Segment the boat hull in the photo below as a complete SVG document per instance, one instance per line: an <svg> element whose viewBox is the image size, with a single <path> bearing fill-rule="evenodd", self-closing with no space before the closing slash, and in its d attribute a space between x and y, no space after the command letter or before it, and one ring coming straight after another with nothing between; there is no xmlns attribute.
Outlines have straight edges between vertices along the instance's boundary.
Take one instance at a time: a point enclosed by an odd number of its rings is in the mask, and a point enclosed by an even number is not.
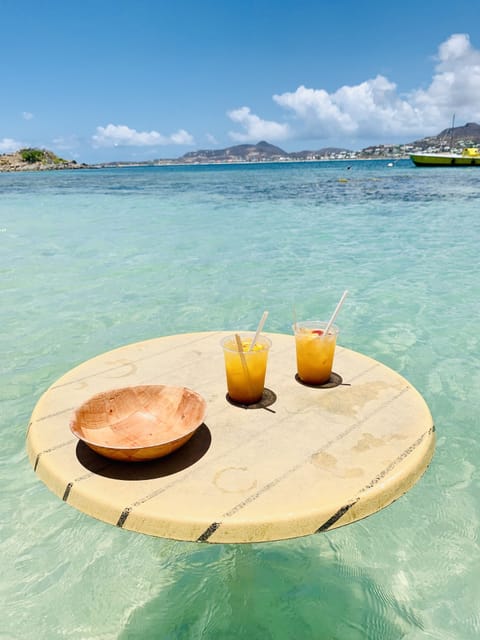
<svg viewBox="0 0 480 640"><path fill-rule="evenodd" d="M466 149L462 155L456 154L413 154L409 156L416 166L427 166L431 167L440 166L459 166L463 167L470 166L480 166L480 155L476 149Z"/></svg>

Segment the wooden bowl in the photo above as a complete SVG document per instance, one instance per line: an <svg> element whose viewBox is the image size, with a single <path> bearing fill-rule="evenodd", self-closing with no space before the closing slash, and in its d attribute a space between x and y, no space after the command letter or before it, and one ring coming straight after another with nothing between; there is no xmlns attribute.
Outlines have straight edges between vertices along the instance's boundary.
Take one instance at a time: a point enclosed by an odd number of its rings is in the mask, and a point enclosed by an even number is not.
<svg viewBox="0 0 480 640"><path fill-rule="evenodd" d="M77 409L70 424L71 432L97 453L111 459L127 461L140 461L149 460L165 456L177 449L188 441L203 422L206 411L206 402L199 394L187 388L162 385L145 385L115 389L95 395Z"/></svg>

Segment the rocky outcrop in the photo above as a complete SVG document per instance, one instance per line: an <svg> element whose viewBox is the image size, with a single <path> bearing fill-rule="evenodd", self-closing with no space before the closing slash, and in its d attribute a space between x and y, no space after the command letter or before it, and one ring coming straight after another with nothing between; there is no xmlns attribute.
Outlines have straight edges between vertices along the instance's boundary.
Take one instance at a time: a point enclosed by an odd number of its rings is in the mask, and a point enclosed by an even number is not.
<svg viewBox="0 0 480 640"><path fill-rule="evenodd" d="M78 163L74 160L65 160L57 156L51 151L32 149L23 149L13 153L0 155L0 172L39 171L51 170L72 169L87 168L88 165Z"/></svg>

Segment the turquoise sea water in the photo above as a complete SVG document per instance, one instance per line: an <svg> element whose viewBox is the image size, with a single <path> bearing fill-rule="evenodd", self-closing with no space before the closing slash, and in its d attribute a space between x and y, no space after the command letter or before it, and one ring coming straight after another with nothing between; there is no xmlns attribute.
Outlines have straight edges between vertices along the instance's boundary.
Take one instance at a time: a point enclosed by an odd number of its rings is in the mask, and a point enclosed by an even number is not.
<svg viewBox="0 0 480 640"><path fill-rule="evenodd" d="M203 640L244 639L395 640L399 639L472 640L480 637L480 523L479 360L480 272L478 259L480 175L479 169L417 169L406 160L389 167L385 161L372 162L122 169L0 175L1 360L0 419L2 442L0 453L2 563L0 633L1 639L117 639ZM173 333L208 330L254 329L264 309L270 312L265 331L290 333L293 306L299 318L329 316L345 288L350 292L338 320L341 344L379 360L405 376L426 399L435 421L438 439L433 463L416 486L390 507L358 523L320 535L275 543L246 545L205 545L152 538L121 530L85 516L56 498L35 476L25 453L25 434L31 412L42 392L62 374L90 357L123 344Z"/></svg>

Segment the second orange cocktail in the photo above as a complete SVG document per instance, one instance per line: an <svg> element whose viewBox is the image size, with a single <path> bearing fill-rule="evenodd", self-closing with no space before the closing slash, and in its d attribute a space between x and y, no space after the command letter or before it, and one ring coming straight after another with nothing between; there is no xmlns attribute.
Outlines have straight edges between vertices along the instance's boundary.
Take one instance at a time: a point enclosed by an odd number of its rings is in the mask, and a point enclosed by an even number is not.
<svg viewBox="0 0 480 640"><path fill-rule="evenodd" d="M329 380L332 369L338 332L338 328L335 325L330 327L327 334L325 334L326 322L314 321L297 322L293 327L295 335L296 349L297 372L300 379L307 384L318 385L325 384Z"/></svg>

